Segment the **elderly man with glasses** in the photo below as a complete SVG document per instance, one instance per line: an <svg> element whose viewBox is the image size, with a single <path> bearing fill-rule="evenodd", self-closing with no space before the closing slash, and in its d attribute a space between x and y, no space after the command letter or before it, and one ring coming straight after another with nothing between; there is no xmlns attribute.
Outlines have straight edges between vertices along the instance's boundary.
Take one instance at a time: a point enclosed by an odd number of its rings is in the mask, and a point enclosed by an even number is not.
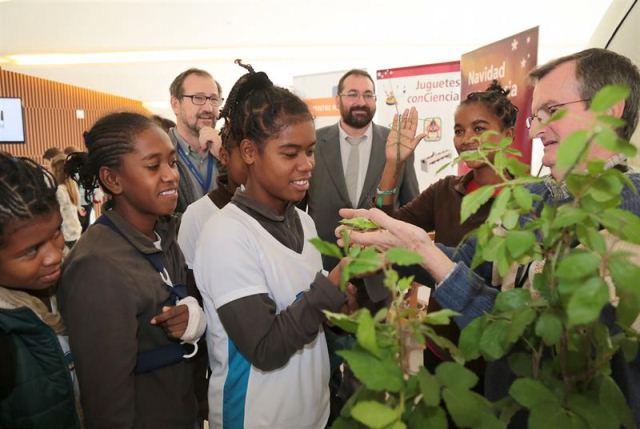
<svg viewBox="0 0 640 429"><path fill-rule="evenodd" d="M223 100L219 83L206 71L199 69L191 68L181 73L175 78L170 87L171 105L176 117L176 127L169 130L169 135L176 148L178 159L178 167L181 178L179 186L179 197L176 212L183 213L189 205L217 187L216 174L218 167L217 160L212 154L219 140L218 133L214 128L219 115L219 110Z"/></svg>

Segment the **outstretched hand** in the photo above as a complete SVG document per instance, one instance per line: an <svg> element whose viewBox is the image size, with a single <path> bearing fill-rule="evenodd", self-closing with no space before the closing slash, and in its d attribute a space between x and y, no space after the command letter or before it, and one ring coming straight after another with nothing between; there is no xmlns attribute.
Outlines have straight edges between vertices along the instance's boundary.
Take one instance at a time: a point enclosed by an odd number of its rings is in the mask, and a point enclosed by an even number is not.
<svg viewBox="0 0 640 429"><path fill-rule="evenodd" d="M419 227L393 218L378 209L342 209L338 212L342 217L347 218L363 217L376 223L381 229L361 232L346 227L351 244L356 244L362 246L374 246L383 251L393 247L401 247L415 252L421 256L423 261L422 265L437 283L443 281L454 268L456 264L433 243L426 231ZM336 236L339 237L338 244L342 246L341 234L345 227L341 225L336 231Z"/></svg>
<svg viewBox="0 0 640 429"><path fill-rule="evenodd" d="M426 135L425 133L416 134L418 123L418 114L415 106L405 110L402 115L396 114L394 116L391 130L387 139L385 154L387 160L397 162L399 157L399 162L403 162L412 154L419 143Z"/></svg>
<svg viewBox="0 0 640 429"><path fill-rule="evenodd" d="M348 219L358 217L364 217L374 222L381 227L381 229L363 232L347 229L351 243L363 246L374 246L384 251L393 247L401 247L416 251L424 246L433 244L427 233L423 229L411 224L394 219L379 209L374 208L372 209L342 209L338 212L341 216ZM337 244L342 245L341 235L345 227L341 225L336 231L336 235L339 239Z"/></svg>
<svg viewBox="0 0 640 429"><path fill-rule="evenodd" d="M164 306L161 313L153 317L150 323L161 327L169 338L176 339L180 339L186 331L189 319L189 314L187 305L178 305L176 306Z"/></svg>

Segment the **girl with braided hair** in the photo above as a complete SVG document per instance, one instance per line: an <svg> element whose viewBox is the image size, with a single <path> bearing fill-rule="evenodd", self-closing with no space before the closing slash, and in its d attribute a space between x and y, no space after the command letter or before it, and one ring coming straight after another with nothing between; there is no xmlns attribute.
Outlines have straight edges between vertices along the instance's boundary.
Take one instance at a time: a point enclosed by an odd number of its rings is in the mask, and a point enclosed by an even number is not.
<svg viewBox="0 0 640 429"><path fill-rule="evenodd" d="M312 116L304 102L286 89L273 85L265 73L250 70L235 86L222 113L226 121L221 137L238 143L240 156L248 171L245 189L237 189L231 201L208 221L198 242L194 268L195 279L203 297L208 328L206 335L212 373L209 388L210 426L218 428L324 428L329 416L329 359L322 325L325 319L323 310L340 311L348 297L339 290L340 264L327 276L320 273L322 266L320 254L308 241L317 235L312 219L293 204L305 197L314 164L315 129Z"/></svg>
<svg viewBox="0 0 640 429"><path fill-rule="evenodd" d="M64 324L56 308L53 288L60 276L64 241L61 229L62 220L56 197L56 183L51 174L30 159L15 157L0 151L0 428L80 428L76 400L75 377Z"/></svg>
<svg viewBox="0 0 640 429"><path fill-rule="evenodd" d="M429 232L434 231L437 241L449 246L457 246L466 234L483 223L489 213L493 199L486 203L473 215L462 224L460 222L460 211L462 199L465 195L484 185L497 183L501 180L489 166L480 161L464 161L470 171L462 176L448 176L431 185L412 201L393 213L392 198L385 198L382 209L396 218L419 226ZM460 104L455 112L454 145L458 153L475 149L479 146L481 133L490 130L495 133L490 139L496 142L505 137L512 137L517 115L517 109L508 98L509 91L503 89L495 79L485 91L471 93ZM379 187L380 190L393 189L395 180L393 172L397 165L395 149L387 152L387 160ZM421 134L401 147L401 165L425 135ZM399 118L402 124L404 118Z"/></svg>
<svg viewBox="0 0 640 429"><path fill-rule="evenodd" d="M167 134L150 119L136 113L123 112L110 114L98 120L84 136L87 152L70 154L67 170L77 177L90 196L98 185L111 197L103 214L80 238L66 259L58 292L61 312L68 327L71 345L75 360L87 428L193 428L196 421L196 402L191 361L184 359L193 349L181 346L180 341L194 343L204 331L204 316L194 297L185 297L186 266L176 240L177 219L172 216L178 200L177 156Z"/></svg>

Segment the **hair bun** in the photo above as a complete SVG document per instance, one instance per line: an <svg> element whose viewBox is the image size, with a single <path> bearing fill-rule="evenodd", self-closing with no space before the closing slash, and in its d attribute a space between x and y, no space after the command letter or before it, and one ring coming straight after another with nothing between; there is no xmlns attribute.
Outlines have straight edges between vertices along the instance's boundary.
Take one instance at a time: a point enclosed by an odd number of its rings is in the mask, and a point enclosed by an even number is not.
<svg viewBox="0 0 640 429"><path fill-rule="evenodd" d="M274 86L274 85L265 72L250 72L240 78L237 96L237 101L241 102L255 91L266 89Z"/></svg>
<svg viewBox="0 0 640 429"><path fill-rule="evenodd" d="M510 92L510 90L503 88L498 81L498 80L494 79L489 86L485 91L488 92L497 92L503 96L507 96Z"/></svg>

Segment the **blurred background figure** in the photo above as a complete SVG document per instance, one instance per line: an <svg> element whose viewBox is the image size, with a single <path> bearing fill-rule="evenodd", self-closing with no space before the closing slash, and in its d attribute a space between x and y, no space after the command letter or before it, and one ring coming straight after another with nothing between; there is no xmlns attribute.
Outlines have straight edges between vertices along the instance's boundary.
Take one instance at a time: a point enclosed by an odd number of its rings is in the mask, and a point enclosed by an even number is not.
<svg viewBox="0 0 640 429"><path fill-rule="evenodd" d="M76 183L70 176L66 174L64 168L67 156L62 153L51 159L51 171L57 182L56 198L60 207L60 212L62 216L62 225L61 227L65 243L65 253L69 251L80 237L82 230L79 216L85 213L84 209L79 205L80 201L80 195Z"/></svg>

